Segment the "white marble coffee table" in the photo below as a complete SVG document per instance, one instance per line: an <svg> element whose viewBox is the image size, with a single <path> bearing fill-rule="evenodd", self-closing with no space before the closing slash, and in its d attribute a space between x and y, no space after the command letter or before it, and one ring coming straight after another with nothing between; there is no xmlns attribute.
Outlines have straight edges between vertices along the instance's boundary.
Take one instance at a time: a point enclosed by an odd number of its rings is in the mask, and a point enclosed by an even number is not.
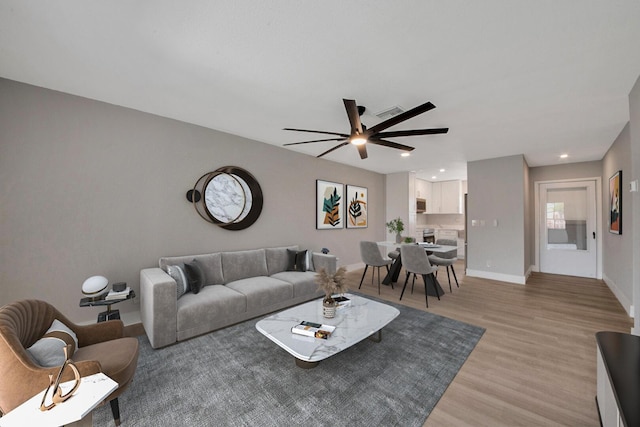
<svg viewBox="0 0 640 427"><path fill-rule="evenodd" d="M276 313L257 322L256 329L289 353L294 356L298 366L304 368L311 368L316 366L318 362L340 352L365 339L376 335L374 341L380 342L382 328L388 324L399 315L399 311L391 306L351 294L346 294L351 301L349 306L338 309L334 318L330 319L324 318L322 314L322 298L311 301ZM297 335L291 332L291 328L303 321L307 321L336 326L335 330L327 340Z"/></svg>

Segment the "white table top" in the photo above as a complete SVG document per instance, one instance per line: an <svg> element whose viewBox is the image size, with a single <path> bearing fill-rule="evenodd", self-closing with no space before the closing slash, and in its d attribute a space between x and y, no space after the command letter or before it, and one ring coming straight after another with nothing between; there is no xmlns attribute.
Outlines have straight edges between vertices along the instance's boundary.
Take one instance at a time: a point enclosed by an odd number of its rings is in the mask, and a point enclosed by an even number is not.
<svg viewBox="0 0 640 427"><path fill-rule="evenodd" d="M457 246L439 245L432 245L425 243L417 243L426 249L436 255L442 254L446 254L458 250ZM392 247L394 249L406 244L414 245L415 243L398 243L387 241L382 242L377 242L378 246Z"/></svg>
<svg viewBox="0 0 640 427"><path fill-rule="evenodd" d="M22 427L26 426L55 427L70 424L83 418L108 396L111 392L117 388L118 384L110 378L102 373L92 375L81 378L81 384L74 394L68 400L47 411L41 411L40 406L45 389L40 392L21 405L0 418L0 427ZM60 384L65 394L72 386L73 380Z"/></svg>
<svg viewBox="0 0 640 427"><path fill-rule="evenodd" d="M330 319L324 318L322 314L322 298L305 303L277 313L256 323L256 329L298 359L310 362L316 362L327 358L357 343L370 336L384 327L399 315L399 311L394 307L351 294L345 294L351 301L350 305L338 309L334 318ZM291 332L291 328L303 321L307 321L336 326L335 330L327 340L297 335Z"/></svg>

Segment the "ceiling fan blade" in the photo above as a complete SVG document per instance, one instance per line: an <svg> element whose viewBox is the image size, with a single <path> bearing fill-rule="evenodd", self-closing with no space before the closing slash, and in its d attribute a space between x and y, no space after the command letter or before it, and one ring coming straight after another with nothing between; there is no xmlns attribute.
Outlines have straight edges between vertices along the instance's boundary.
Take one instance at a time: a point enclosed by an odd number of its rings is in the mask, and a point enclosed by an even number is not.
<svg viewBox="0 0 640 427"><path fill-rule="evenodd" d="M394 142L378 139L369 139L368 142L374 144L402 150L407 151L412 151L416 148L401 144L399 144Z"/></svg>
<svg viewBox="0 0 640 427"><path fill-rule="evenodd" d="M344 141L346 142L341 143L326 151L317 156L318 158L330 153L333 151L346 145L350 143L348 142Z"/></svg>
<svg viewBox="0 0 640 427"><path fill-rule="evenodd" d="M356 145L357 148L360 155L361 159L365 159L368 157L366 148L366 144L362 144L360 145Z"/></svg>
<svg viewBox="0 0 640 427"><path fill-rule="evenodd" d="M427 102L419 106L413 108L378 124L368 129L369 135L375 134L395 125L428 111L435 108L435 105L430 102Z"/></svg>
<svg viewBox="0 0 640 427"><path fill-rule="evenodd" d="M341 138L320 139L316 140L305 141L290 143L283 144L283 146L297 145L302 144L331 141L341 141L345 139L344 137L339 137Z"/></svg>
<svg viewBox="0 0 640 427"><path fill-rule="evenodd" d="M313 133L317 133L324 134L342 136L340 137L348 138L350 135L342 133L333 132L327 131L309 130L305 129L287 128L282 129L284 130L291 131L295 131Z"/></svg>
<svg viewBox="0 0 640 427"><path fill-rule="evenodd" d="M441 134L446 134L450 128L435 128L433 129L423 129L407 130L399 131L381 132L376 134L373 138L377 138L379 137L384 138L393 137L416 136L424 135Z"/></svg>
<svg viewBox="0 0 640 427"><path fill-rule="evenodd" d="M351 127L351 135L358 134L362 134L363 131L362 126L358 112L357 106L355 100L343 99L343 101L349 120Z"/></svg>

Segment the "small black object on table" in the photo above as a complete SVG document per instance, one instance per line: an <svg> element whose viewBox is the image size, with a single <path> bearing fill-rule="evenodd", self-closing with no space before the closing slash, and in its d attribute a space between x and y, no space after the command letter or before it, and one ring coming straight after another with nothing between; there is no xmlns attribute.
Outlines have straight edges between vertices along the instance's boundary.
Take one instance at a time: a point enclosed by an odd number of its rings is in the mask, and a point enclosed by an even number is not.
<svg viewBox="0 0 640 427"><path fill-rule="evenodd" d="M80 307L93 306L107 306L107 310L98 314L97 323L101 322L116 319L120 319L120 314L118 309L112 310L111 305L122 301L129 300L136 297L135 293L132 289L127 296L123 298L106 300L105 298L106 296L96 300L90 297L81 298L79 305Z"/></svg>

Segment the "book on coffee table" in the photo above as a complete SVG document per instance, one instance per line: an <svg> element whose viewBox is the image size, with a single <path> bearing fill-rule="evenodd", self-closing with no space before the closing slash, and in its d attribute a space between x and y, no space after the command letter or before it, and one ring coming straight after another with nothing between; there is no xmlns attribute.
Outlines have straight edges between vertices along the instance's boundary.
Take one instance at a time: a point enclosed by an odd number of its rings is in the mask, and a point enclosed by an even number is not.
<svg viewBox="0 0 640 427"><path fill-rule="evenodd" d="M291 332L295 334L323 339L327 339L335 329L336 327L334 326L305 321L302 321L301 323L292 327Z"/></svg>
<svg viewBox="0 0 640 427"><path fill-rule="evenodd" d="M333 298L336 303L338 304L337 307L339 309L349 306L351 304L351 300L348 298L344 296L334 296Z"/></svg>

